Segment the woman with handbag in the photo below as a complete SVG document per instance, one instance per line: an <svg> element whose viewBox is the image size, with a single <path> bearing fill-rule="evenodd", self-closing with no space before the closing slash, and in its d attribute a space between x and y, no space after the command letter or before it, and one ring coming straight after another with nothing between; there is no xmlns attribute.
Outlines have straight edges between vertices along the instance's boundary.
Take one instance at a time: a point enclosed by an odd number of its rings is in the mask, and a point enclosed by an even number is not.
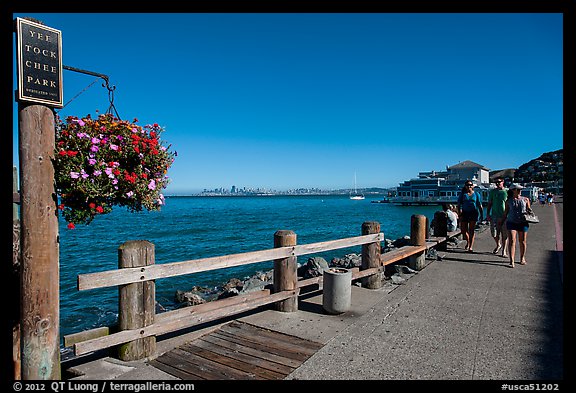
<svg viewBox="0 0 576 393"><path fill-rule="evenodd" d="M521 189L525 187L518 184L513 184L508 188L512 193L511 197L507 199L503 217L506 221L506 228L508 231L508 252L510 263L509 267L514 268L515 264L514 265L516 242L516 238L518 237L520 252L520 265L526 265L525 255L527 246L527 233L529 229L529 223L524 219L524 214L531 211L530 202L529 198L521 196Z"/></svg>
<svg viewBox="0 0 576 393"><path fill-rule="evenodd" d="M476 193L474 190L474 184L471 180L466 180L463 189L459 196L457 205L458 209L458 215L461 227L461 231L463 238L466 242L466 251L473 254L473 248L475 237L475 228L477 220L483 221L483 208L480 193Z"/></svg>

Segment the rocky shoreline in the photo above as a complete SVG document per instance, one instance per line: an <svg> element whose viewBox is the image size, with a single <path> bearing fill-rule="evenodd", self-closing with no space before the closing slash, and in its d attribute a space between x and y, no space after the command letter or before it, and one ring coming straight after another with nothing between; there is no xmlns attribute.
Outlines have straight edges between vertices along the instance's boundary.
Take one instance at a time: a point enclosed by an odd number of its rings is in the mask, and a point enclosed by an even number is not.
<svg viewBox="0 0 576 393"><path fill-rule="evenodd" d="M244 294L265 289L272 289L273 283L273 269L265 272L258 272L251 276L243 279L233 278L222 285L214 288L195 286L187 290L176 290L175 299L178 308L196 305L233 296ZM322 276L324 270L331 268L344 268L349 269L361 266L361 254L350 253L340 258L334 258L328 263L323 257L309 257L305 264L298 264L297 273L299 279L304 279ZM384 279L395 285L402 284L418 271L410 269L404 260L385 266ZM385 239L385 244L382 248L382 254L407 245L410 239L408 235L395 240ZM429 249L426 258L435 260L439 258L435 249ZM156 306L160 308L157 312L163 311L160 305Z"/></svg>

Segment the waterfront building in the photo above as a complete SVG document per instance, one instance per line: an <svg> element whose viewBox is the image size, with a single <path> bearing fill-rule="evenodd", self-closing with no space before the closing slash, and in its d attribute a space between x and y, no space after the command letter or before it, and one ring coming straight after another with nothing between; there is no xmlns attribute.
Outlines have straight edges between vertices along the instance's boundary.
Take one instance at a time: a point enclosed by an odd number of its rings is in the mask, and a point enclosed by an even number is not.
<svg viewBox="0 0 576 393"><path fill-rule="evenodd" d="M441 171L419 172L418 177L402 182L396 189L396 197L390 198L390 202L400 205L435 205L443 203L449 203L456 204L459 195L464 185L465 181L470 180L475 184L475 191L480 193L483 203L487 204L488 194L490 188L489 169L480 164L467 160L446 168L446 171Z"/></svg>

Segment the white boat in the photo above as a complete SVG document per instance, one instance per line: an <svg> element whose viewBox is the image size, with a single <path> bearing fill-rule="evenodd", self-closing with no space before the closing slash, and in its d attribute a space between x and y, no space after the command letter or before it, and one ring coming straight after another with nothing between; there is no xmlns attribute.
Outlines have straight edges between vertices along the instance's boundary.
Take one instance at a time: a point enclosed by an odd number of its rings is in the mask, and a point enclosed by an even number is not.
<svg viewBox="0 0 576 393"><path fill-rule="evenodd" d="M349 198L352 200L364 200L365 198L363 194L359 193L358 193L357 189L356 180L356 173L354 173L354 194L351 194Z"/></svg>

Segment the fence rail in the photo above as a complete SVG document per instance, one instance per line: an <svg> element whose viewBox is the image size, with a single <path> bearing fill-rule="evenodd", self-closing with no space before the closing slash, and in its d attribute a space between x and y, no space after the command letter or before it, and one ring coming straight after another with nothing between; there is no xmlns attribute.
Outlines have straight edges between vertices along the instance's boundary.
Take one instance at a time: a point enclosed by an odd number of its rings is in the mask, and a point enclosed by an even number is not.
<svg viewBox="0 0 576 393"><path fill-rule="evenodd" d="M387 265L409 258L409 265L419 270L424 266L425 250L443 244L448 238L458 235L459 231L452 232L438 231L439 236L427 237L428 220L420 214L411 217L411 229L410 244L381 255L379 243L385 239L378 222L367 222L362 225L362 235L354 237L300 245L296 245L296 235L291 231L276 231L275 236L275 248L265 250L172 263L154 264L154 246L148 242L128 242L120 247L119 258L121 269L78 275L78 290L84 290L115 286L120 286L119 325L115 328L97 328L65 336L65 345L74 347L75 355L81 355L119 345L119 357L124 360L134 360L154 356L156 336L224 318L265 305L274 303L279 311L296 311L298 296L301 288L322 282L322 277L299 280L296 275L296 257L326 251L362 245L362 267L352 269L352 280L362 279L367 288L378 288L382 280L373 280ZM166 312L155 315L155 280L165 278L262 262L274 260L274 290L267 289Z"/></svg>
<svg viewBox="0 0 576 393"><path fill-rule="evenodd" d="M86 290L128 284L201 272L239 266L278 259L291 257L361 245L384 240L384 234L380 233L315 243L278 248L193 260L153 265L144 267L128 268L78 275L78 290Z"/></svg>

